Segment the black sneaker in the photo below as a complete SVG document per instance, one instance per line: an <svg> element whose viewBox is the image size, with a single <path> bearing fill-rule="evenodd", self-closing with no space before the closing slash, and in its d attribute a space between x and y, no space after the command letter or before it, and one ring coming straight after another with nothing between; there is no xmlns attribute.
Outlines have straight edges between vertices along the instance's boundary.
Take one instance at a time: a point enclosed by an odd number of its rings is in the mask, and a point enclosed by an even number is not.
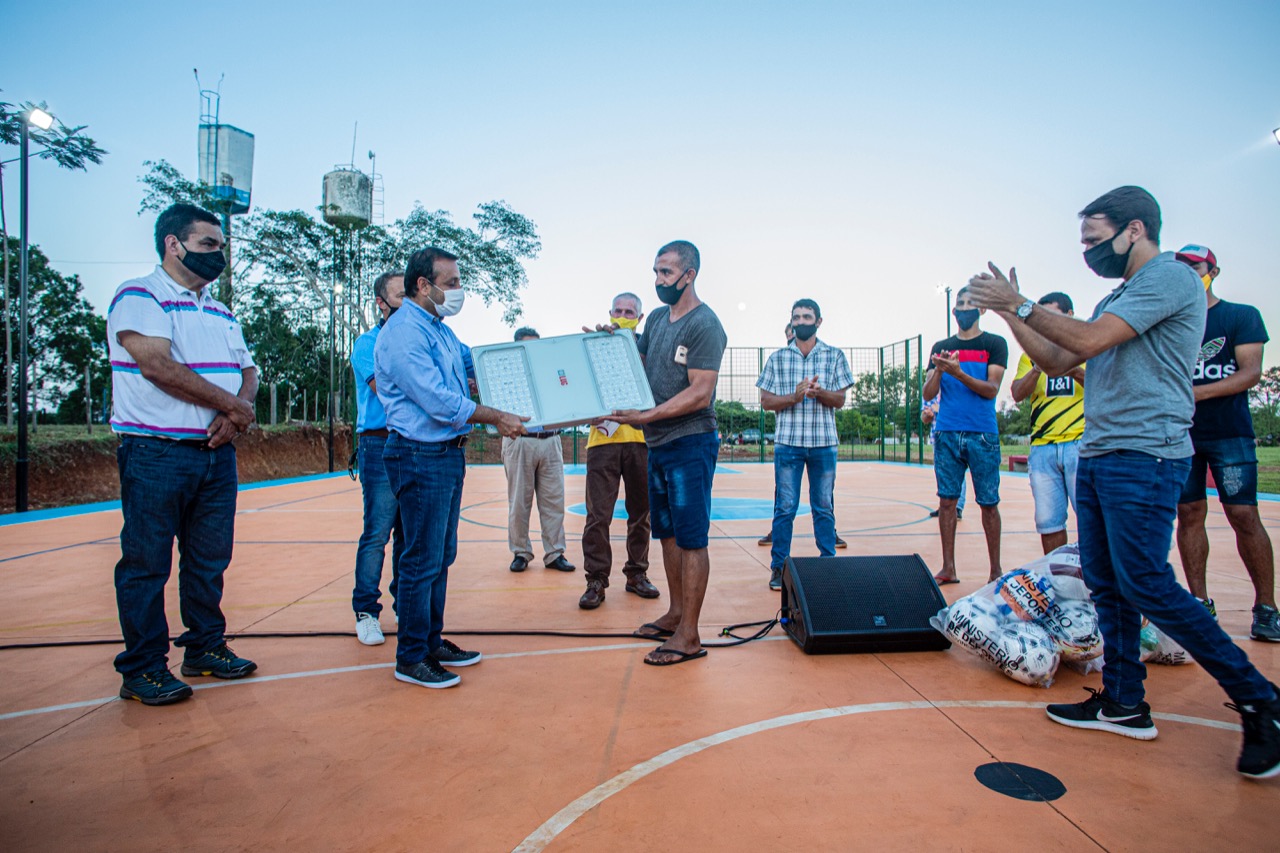
<svg viewBox="0 0 1280 853"><path fill-rule="evenodd" d="M479 663L483 657L479 651L465 651L452 642L446 639L442 639L441 644L430 655L437 663L453 667L464 667Z"/></svg>
<svg viewBox="0 0 1280 853"><path fill-rule="evenodd" d="M417 664L407 665L397 663L394 672L394 679L429 688L446 688L454 686L460 683L460 677L447 671L432 657L428 657Z"/></svg>
<svg viewBox="0 0 1280 853"><path fill-rule="evenodd" d="M838 535L835 539L835 549L847 549L848 543L840 537Z"/></svg>
<svg viewBox="0 0 1280 853"><path fill-rule="evenodd" d="M1132 708L1126 708L1115 702L1100 691L1084 688L1093 695L1079 704L1051 704L1046 707L1048 717L1058 723L1070 727L1105 731L1140 740L1153 740L1158 734L1151 717L1149 705L1144 701Z"/></svg>
<svg viewBox="0 0 1280 853"><path fill-rule="evenodd" d="M1226 703L1227 707L1241 714L1244 733L1242 750L1237 765L1238 772L1251 778L1260 779L1270 778L1280 775L1280 689L1276 689L1277 697L1269 701L1238 705Z"/></svg>
<svg viewBox="0 0 1280 853"><path fill-rule="evenodd" d="M760 546L770 546L772 542L771 532L767 534L759 539L757 544Z"/></svg>
<svg viewBox="0 0 1280 853"><path fill-rule="evenodd" d="M245 677L257 669L257 664L250 660L239 657L224 643L196 657L184 660L181 671L184 676L212 676L224 679L236 679Z"/></svg>
<svg viewBox="0 0 1280 853"><path fill-rule="evenodd" d="M782 571L779 569L771 569L770 572L769 588L774 591L778 591L782 589Z"/></svg>
<svg viewBox="0 0 1280 853"><path fill-rule="evenodd" d="M1280 642L1280 612L1276 608L1264 605L1254 605L1252 612L1253 617L1250 635L1252 639L1273 642Z"/></svg>
<svg viewBox="0 0 1280 853"><path fill-rule="evenodd" d="M119 695L124 699L133 699L152 706L171 704L193 696L192 688L171 674L168 669L163 668L124 679Z"/></svg>

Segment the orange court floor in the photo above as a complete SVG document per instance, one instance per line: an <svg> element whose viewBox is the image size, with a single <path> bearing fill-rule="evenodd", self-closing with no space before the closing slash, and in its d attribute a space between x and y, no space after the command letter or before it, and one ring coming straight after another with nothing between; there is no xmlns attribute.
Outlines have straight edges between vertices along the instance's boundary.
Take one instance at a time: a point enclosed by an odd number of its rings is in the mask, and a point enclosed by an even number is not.
<svg viewBox="0 0 1280 853"><path fill-rule="evenodd" d="M552 631L626 634L665 611L666 583L656 542L650 575L664 597L646 601L622 591L623 521L613 524L615 582L599 610L580 611L583 477L576 467L566 477L568 558L580 568L572 574L543 570L536 530L534 567L520 575L508 571L505 480L500 466L467 470L458 559L450 573L446 634L486 655L452 690L427 690L393 680L395 640L370 648L356 642L350 598L362 503L358 484L341 475L242 491L224 604L231 634L288 634L234 640L234 650L260 664L256 674L238 682L196 678L193 699L159 709L118 700L113 644L0 649L0 850L578 851L891 850L1276 850L1280 828L1280 784L1246 780L1235 772L1240 720L1199 666L1151 667L1147 686L1161 736L1149 743L1053 725L1042 711L1046 701L1078 701L1100 678L1062 670L1049 690L1021 686L963 651L805 656L782 632L666 669L641 664L652 643L631 639L472 634L468 631ZM119 638L112 578L121 518L110 509L0 526L0 646ZM711 525L711 581L701 619L704 643L714 643L722 626L772 618L780 597L767 589L768 550L755 541L769 530L773 482L770 465L727 465L716 475L714 495L739 507ZM840 464L836 485L837 526L852 555L919 554L934 571L941 565L931 468L860 461ZM1280 681L1280 646L1248 640L1252 592L1225 518L1211 497L1210 585L1223 625L1270 678ZM1005 474L1002 481L1003 565L1008 570L1040 555L1026 476ZM1022 799L981 784L977 768L1002 761L1050 773L1066 791L1056 798ZM980 517L975 505L958 526L959 584L942 588L949 602L982 586L988 573ZM808 516L797 519L795 555L817 555ZM176 577L167 588L170 632L179 633ZM1275 539L1280 503L1263 501L1260 512ZM383 628L394 630L386 594Z"/></svg>

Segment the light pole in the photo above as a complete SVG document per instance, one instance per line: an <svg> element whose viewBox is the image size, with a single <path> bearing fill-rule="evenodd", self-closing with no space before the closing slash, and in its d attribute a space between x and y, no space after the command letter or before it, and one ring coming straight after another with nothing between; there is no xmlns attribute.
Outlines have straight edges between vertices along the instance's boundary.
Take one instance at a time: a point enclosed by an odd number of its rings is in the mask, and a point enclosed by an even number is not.
<svg viewBox="0 0 1280 853"><path fill-rule="evenodd" d="M1278 143L1280 143L1280 128L1276 128L1273 132L1273 135Z"/></svg>
<svg viewBox="0 0 1280 853"><path fill-rule="evenodd" d="M29 288L28 283L28 168L29 130L32 125L42 130L48 130L53 124L53 115L33 106L22 115L20 125L20 239L19 282L20 325L18 398L19 402L17 458L15 464L16 495L15 510L24 513L28 508L28 417L27 396Z"/></svg>
<svg viewBox="0 0 1280 853"><path fill-rule="evenodd" d="M331 474L334 470L334 418L335 414L334 385L335 355L335 319L336 297L342 290L341 282L335 282L331 290L329 321L329 339L330 347L328 393L328 470Z"/></svg>
<svg viewBox="0 0 1280 853"><path fill-rule="evenodd" d="M936 292L940 294L946 293L946 311L947 337L951 337L951 321L952 317L951 310L951 300L952 288L948 285L943 283L939 283L936 288Z"/></svg>

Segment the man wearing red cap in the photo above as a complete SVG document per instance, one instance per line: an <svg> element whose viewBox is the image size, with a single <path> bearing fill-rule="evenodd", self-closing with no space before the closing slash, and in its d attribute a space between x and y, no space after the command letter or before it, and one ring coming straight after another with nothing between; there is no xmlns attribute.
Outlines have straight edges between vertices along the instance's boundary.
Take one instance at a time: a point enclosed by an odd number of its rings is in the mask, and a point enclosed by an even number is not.
<svg viewBox="0 0 1280 853"><path fill-rule="evenodd" d="M1280 643L1280 619L1274 595L1274 563L1272 546L1257 509L1257 455L1247 394L1261 379L1264 344L1269 340L1261 315L1255 307L1218 299L1211 286L1219 273L1215 254L1205 246L1187 245L1175 254L1177 259L1190 266L1204 282L1208 309L1202 347L1193 375L1196 409L1190 434L1194 448L1191 471L1178 503L1177 543L1189 590L1216 616L1216 608L1207 591L1206 572L1209 544L1205 526L1207 512L1206 469L1211 470L1222 507L1236 536L1237 548L1253 583L1255 594L1251 638Z"/></svg>

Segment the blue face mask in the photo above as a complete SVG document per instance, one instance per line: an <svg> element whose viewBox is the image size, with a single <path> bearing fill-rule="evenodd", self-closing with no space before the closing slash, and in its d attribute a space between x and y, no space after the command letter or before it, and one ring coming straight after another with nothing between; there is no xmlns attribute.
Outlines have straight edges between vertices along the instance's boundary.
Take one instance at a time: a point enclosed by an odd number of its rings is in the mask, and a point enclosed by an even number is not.
<svg viewBox="0 0 1280 853"><path fill-rule="evenodd" d="M967 331L973 327L978 321L980 314L980 309L954 309L953 314L961 331Z"/></svg>

